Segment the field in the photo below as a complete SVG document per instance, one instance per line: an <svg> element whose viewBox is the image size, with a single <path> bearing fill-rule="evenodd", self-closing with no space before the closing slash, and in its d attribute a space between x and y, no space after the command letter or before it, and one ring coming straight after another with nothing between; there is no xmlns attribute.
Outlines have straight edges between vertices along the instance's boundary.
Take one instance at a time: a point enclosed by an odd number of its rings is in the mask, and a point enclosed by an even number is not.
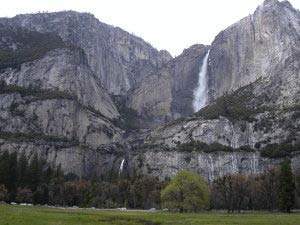
<svg viewBox="0 0 300 225"><path fill-rule="evenodd" d="M296 213L286 214L261 212L251 213L232 214L211 212L199 213L186 213L182 214L178 213L159 212L119 211L80 209L66 209L39 207L27 206L16 206L0 205L0 225L164 225L162 224L174 225L178 224L183 225L300 225L300 213Z"/></svg>

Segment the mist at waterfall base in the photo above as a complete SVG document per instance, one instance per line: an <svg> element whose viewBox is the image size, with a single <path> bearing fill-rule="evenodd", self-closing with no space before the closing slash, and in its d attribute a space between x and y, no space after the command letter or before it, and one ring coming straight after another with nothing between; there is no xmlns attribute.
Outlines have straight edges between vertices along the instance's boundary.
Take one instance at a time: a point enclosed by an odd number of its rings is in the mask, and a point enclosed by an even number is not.
<svg viewBox="0 0 300 225"><path fill-rule="evenodd" d="M198 78L198 83L196 88L194 91L194 97L193 106L194 112L197 112L207 104L207 70L209 55L210 49L206 54L203 60L200 70Z"/></svg>

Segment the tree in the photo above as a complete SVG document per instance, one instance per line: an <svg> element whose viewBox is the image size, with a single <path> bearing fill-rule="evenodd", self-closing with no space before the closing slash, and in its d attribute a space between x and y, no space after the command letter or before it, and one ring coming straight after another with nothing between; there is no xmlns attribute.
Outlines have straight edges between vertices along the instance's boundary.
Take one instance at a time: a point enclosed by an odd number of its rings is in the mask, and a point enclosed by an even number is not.
<svg viewBox="0 0 300 225"><path fill-rule="evenodd" d="M8 198L8 192L6 188L2 183L0 186L0 201L6 201Z"/></svg>
<svg viewBox="0 0 300 225"><path fill-rule="evenodd" d="M36 190L33 194L33 199L35 204L47 204L49 200L49 192L47 184L43 183L45 184L39 185L36 189Z"/></svg>
<svg viewBox="0 0 300 225"><path fill-rule="evenodd" d="M226 175L214 181L214 188L215 188L217 192L219 192L225 204L225 206L228 212L229 214L229 212L234 210L233 207L233 196L234 192L233 187L233 180L231 175Z"/></svg>
<svg viewBox="0 0 300 225"><path fill-rule="evenodd" d="M17 152L14 152L10 154L9 159L9 182L7 187L10 193L10 200L14 200L17 187L17 172L18 174L17 167L17 163L18 165L17 158Z"/></svg>
<svg viewBox="0 0 300 225"><path fill-rule="evenodd" d="M249 186L248 177L245 176L240 174L234 174L233 176L232 174L233 182L233 209L237 209L238 212L240 212L242 205L246 196L249 191Z"/></svg>
<svg viewBox="0 0 300 225"><path fill-rule="evenodd" d="M270 170L264 173L261 177L261 185L260 189L262 193L261 196L265 201L265 208L271 211L275 210L278 206L278 172L274 169L270 169ZM259 200L262 201L262 199Z"/></svg>
<svg viewBox="0 0 300 225"><path fill-rule="evenodd" d="M27 188L18 188L16 197L16 201L20 203L32 203L33 199L33 194L31 190Z"/></svg>
<svg viewBox="0 0 300 225"><path fill-rule="evenodd" d="M294 193L295 185L292 171L290 162L291 161L287 160L282 163L280 171L279 180L279 207L281 211L288 212L292 209L294 201Z"/></svg>
<svg viewBox="0 0 300 225"><path fill-rule="evenodd" d="M29 185L32 191L34 192L38 186L41 180L41 167L37 153L36 152L30 162L28 169L28 171Z"/></svg>
<svg viewBox="0 0 300 225"><path fill-rule="evenodd" d="M9 151L4 151L0 156L0 183L3 184L7 187L9 186L10 176L9 171L10 173L10 156L8 152Z"/></svg>
<svg viewBox="0 0 300 225"><path fill-rule="evenodd" d="M299 168L295 175L295 187L298 195L300 198L300 170Z"/></svg>
<svg viewBox="0 0 300 225"><path fill-rule="evenodd" d="M205 209L209 208L210 202L210 195L209 190L202 177L195 174L191 172L183 170L178 172L172 179L170 183L161 191L161 198L163 206L173 210L179 210L180 212L189 211L196 211Z"/></svg>
<svg viewBox="0 0 300 225"><path fill-rule="evenodd" d="M27 158L25 154L25 151L23 151L19 158L18 167L18 186L23 188L27 185L28 185L27 171L28 169L28 162Z"/></svg>

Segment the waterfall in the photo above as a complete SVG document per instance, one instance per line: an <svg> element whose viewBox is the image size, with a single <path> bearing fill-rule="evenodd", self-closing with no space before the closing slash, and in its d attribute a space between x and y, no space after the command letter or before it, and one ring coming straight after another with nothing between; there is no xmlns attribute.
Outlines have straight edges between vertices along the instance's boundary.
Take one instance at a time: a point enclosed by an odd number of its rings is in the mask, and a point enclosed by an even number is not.
<svg viewBox="0 0 300 225"><path fill-rule="evenodd" d="M119 169L119 176L123 171L123 169L125 160L124 158L121 162Z"/></svg>
<svg viewBox="0 0 300 225"><path fill-rule="evenodd" d="M215 177L214 175L215 171L213 161L213 159L211 155L209 155L210 163L210 164L209 179L211 183L214 181Z"/></svg>
<svg viewBox="0 0 300 225"><path fill-rule="evenodd" d="M198 78L198 83L196 88L194 91L194 99L193 104L194 112L197 112L207 104L207 80L206 73L207 75L207 70L209 55L210 49L205 56L203 60L202 66L201 66Z"/></svg>

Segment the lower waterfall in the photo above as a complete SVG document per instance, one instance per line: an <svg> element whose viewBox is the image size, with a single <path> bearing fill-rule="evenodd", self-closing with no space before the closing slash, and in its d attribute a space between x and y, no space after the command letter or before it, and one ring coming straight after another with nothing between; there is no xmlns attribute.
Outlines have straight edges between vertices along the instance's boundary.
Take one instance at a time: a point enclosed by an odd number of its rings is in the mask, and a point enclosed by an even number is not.
<svg viewBox="0 0 300 225"><path fill-rule="evenodd" d="M119 176L123 171L123 169L125 160L124 158L121 162L119 169Z"/></svg>

